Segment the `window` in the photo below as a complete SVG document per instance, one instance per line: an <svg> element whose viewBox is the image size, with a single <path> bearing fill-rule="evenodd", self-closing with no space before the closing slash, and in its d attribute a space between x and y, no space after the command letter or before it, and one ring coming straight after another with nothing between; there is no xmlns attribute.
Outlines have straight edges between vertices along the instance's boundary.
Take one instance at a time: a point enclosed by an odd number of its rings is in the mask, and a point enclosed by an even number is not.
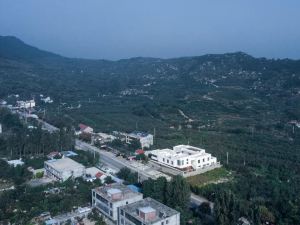
<svg viewBox="0 0 300 225"><path fill-rule="evenodd" d="M200 163L200 160L198 160L198 163Z"/></svg>
<svg viewBox="0 0 300 225"><path fill-rule="evenodd" d="M123 217L124 214L124 211L122 209L120 213Z"/></svg>
<svg viewBox="0 0 300 225"><path fill-rule="evenodd" d="M203 158L203 162L205 162L205 158Z"/></svg>
<svg viewBox="0 0 300 225"><path fill-rule="evenodd" d="M110 212L110 216L113 216L113 212L111 210Z"/></svg>
<svg viewBox="0 0 300 225"><path fill-rule="evenodd" d="M126 206L128 203L128 201L126 201Z"/></svg>
<svg viewBox="0 0 300 225"><path fill-rule="evenodd" d="M167 163L169 163L169 160L167 160Z"/></svg>
<svg viewBox="0 0 300 225"><path fill-rule="evenodd" d="M112 203L110 203L110 208L112 208Z"/></svg>
<svg viewBox="0 0 300 225"><path fill-rule="evenodd" d="M172 166L173 165L173 161L171 161Z"/></svg>
<svg viewBox="0 0 300 225"><path fill-rule="evenodd" d="M209 157L208 156L207 161L209 161Z"/></svg>
<svg viewBox="0 0 300 225"><path fill-rule="evenodd" d="M170 223L168 222L170 221L166 220L166 224Z"/></svg>
<svg viewBox="0 0 300 225"><path fill-rule="evenodd" d="M161 225L164 225L164 222L161 222Z"/></svg>
<svg viewBox="0 0 300 225"><path fill-rule="evenodd" d="M179 160L177 160L177 164L180 166L181 165L181 161Z"/></svg>
<svg viewBox="0 0 300 225"><path fill-rule="evenodd" d="M165 159L163 157L163 162L165 162Z"/></svg>

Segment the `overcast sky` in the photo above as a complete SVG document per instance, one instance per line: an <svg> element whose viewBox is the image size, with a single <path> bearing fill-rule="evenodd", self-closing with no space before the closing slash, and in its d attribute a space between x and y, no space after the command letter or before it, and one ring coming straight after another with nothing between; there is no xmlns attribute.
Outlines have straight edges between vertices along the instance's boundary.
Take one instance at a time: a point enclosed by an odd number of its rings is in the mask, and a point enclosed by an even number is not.
<svg viewBox="0 0 300 225"><path fill-rule="evenodd" d="M221 53L243 51L255 56L273 58L295 58L300 59L300 0L0 0L0 35L13 35L34 46L70 57L116 59L142 56L167 58L172 57L201 55L209 53Z"/></svg>

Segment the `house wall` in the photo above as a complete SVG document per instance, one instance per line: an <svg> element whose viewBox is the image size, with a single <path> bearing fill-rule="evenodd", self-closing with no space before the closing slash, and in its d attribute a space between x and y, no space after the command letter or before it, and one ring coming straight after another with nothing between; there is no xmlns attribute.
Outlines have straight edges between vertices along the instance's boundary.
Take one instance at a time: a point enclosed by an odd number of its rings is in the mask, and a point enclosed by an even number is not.
<svg viewBox="0 0 300 225"><path fill-rule="evenodd" d="M118 208L122 206L136 202L143 199L143 195L138 195L134 196L131 198L118 201L114 202L112 202L102 196L98 194L94 191L92 191L92 205L95 207L102 213L109 218L114 221L117 221L118 219Z"/></svg>
<svg viewBox="0 0 300 225"><path fill-rule="evenodd" d="M199 155L200 156L195 155L179 157L170 157L163 154L155 153L156 157L152 159L154 159L161 163L177 168L182 169L189 167L198 168L202 168L206 166L209 166L216 163L217 161L217 159L216 158L211 156L211 154Z"/></svg>
<svg viewBox="0 0 300 225"><path fill-rule="evenodd" d="M179 213L172 216L165 218L162 219L154 223L149 223L149 222L146 224L157 225L161 225L163 221L164 225L180 225L180 213ZM119 210L119 214L118 225L136 225L136 223L135 223L127 218L126 219L126 214L129 215L131 214L126 213L125 211L123 215L121 215L121 210ZM140 224L144 224L144 222L142 218L139 221L142 223Z"/></svg>

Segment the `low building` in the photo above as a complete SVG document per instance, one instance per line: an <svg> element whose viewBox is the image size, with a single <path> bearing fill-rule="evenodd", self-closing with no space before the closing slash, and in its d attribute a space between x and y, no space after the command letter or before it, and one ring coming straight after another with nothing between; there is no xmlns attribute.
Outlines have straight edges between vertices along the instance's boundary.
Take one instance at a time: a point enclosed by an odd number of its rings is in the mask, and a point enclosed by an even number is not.
<svg viewBox="0 0 300 225"><path fill-rule="evenodd" d="M91 167L86 169L86 173L85 180L91 182L97 179L101 180L102 184L103 183L105 182L105 178L108 176L106 175L97 168L95 167Z"/></svg>
<svg viewBox="0 0 300 225"><path fill-rule="evenodd" d="M138 140L139 140L140 143L142 148L151 148L149 147L153 145L153 135L148 133L137 131L135 131L131 133L126 135L126 143L131 143L131 141L135 139Z"/></svg>
<svg viewBox="0 0 300 225"><path fill-rule="evenodd" d="M130 133L129 133L114 131L113 134L122 141L124 141L128 144L129 144L134 140L138 140L140 143L142 148L151 148L149 147L153 145L153 135L145 132L138 131L134 131Z"/></svg>
<svg viewBox="0 0 300 225"><path fill-rule="evenodd" d="M180 145L172 147L174 149L163 149L159 150L147 151L146 154L153 160L165 165L183 170L189 170L193 169L195 170L211 166L217 164L217 158L208 153L206 153L204 149L199 148L188 145Z"/></svg>
<svg viewBox="0 0 300 225"><path fill-rule="evenodd" d="M25 165L23 164L25 163L21 160L23 159L18 159L16 160L11 160L7 161L8 164L14 167L21 166Z"/></svg>
<svg viewBox="0 0 300 225"><path fill-rule="evenodd" d="M134 225L138 224L143 225L180 225L180 213L177 211L151 198L145 198L145 199L120 207L118 212L119 216L118 223L120 225Z"/></svg>
<svg viewBox="0 0 300 225"><path fill-rule="evenodd" d="M100 133L95 133L92 137L93 142L99 142L100 144L111 143L112 141L116 139L116 137L112 135L104 133L98 132Z"/></svg>
<svg viewBox="0 0 300 225"><path fill-rule="evenodd" d="M31 100L27 101L17 101L17 106L22 109L22 108L26 109L33 108L37 105L36 104L34 100Z"/></svg>
<svg viewBox="0 0 300 225"><path fill-rule="evenodd" d="M101 213L111 220L116 223L118 219L118 208L138 201L143 199L143 195L140 193L135 192L126 186L122 184L115 183L110 185L100 187L92 190L92 205L98 209Z"/></svg>
<svg viewBox="0 0 300 225"><path fill-rule="evenodd" d="M79 124L80 132L80 133L84 133L91 134L93 133L93 128L88 126L84 124Z"/></svg>
<svg viewBox="0 0 300 225"><path fill-rule="evenodd" d="M54 178L60 181L64 181L71 177L74 178L80 177L85 175L85 167L81 164L69 158L63 158L61 159L56 159L45 161L44 165L46 174L49 178L50 177Z"/></svg>

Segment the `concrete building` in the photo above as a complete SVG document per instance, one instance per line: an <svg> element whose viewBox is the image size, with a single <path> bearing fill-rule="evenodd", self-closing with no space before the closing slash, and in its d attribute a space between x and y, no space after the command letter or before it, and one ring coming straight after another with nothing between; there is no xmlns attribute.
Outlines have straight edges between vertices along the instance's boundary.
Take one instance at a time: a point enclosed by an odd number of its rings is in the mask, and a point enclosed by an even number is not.
<svg viewBox="0 0 300 225"><path fill-rule="evenodd" d="M80 130L78 134L83 133L92 134L94 130L93 129L93 128L88 126L84 124L79 124L79 126Z"/></svg>
<svg viewBox="0 0 300 225"><path fill-rule="evenodd" d="M36 104L34 100L31 100L27 101L17 101L17 105L19 108L23 108L28 109L33 108L37 105Z"/></svg>
<svg viewBox="0 0 300 225"><path fill-rule="evenodd" d="M69 158L63 158L61 159L56 159L45 161L44 165L46 174L49 178L50 177L54 178L60 181L64 181L71 177L75 178L80 177L85 175L85 167L81 164Z"/></svg>
<svg viewBox="0 0 300 225"><path fill-rule="evenodd" d="M138 140L140 143L142 148L150 148L151 145L153 145L153 135L145 132L138 131L134 131L131 133L127 133L123 132L113 131L113 135L122 141L124 141L128 144L129 144L134 140Z"/></svg>
<svg viewBox="0 0 300 225"><path fill-rule="evenodd" d="M127 134L125 138L126 138L126 143L131 143L131 141L135 139L138 140L139 140L140 143L142 148L150 148L151 145L153 145L153 135L148 133L138 131L134 131L134 132Z"/></svg>
<svg viewBox="0 0 300 225"><path fill-rule="evenodd" d="M23 159L17 159L15 160L11 160L7 161L8 164L14 167L21 166L25 165L23 164L25 163L21 160Z"/></svg>
<svg viewBox="0 0 300 225"><path fill-rule="evenodd" d="M99 142L100 144L111 143L114 139L115 141L116 137L112 135L104 133L98 132L100 133L96 133L92 136L92 140L93 144L95 142Z"/></svg>
<svg viewBox="0 0 300 225"><path fill-rule="evenodd" d="M140 193L136 193L126 186L122 184L115 183L110 185L100 187L92 190L92 205L97 208L100 212L115 223L117 222L118 218L118 209L119 207L133 203L143 199L143 195Z"/></svg>
<svg viewBox="0 0 300 225"><path fill-rule="evenodd" d="M118 225L180 225L180 213L177 211L151 198L146 198L136 202L119 208L119 212Z"/></svg>
<svg viewBox="0 0 300 225"><path fill-rule="evenodd" d="M205 168L217 164L217 158L208 153L206 153L204 149L199 148L187 145L179 145L172 148L174 149L163 149L159 150L147 151L146 153L151 159L168 166L183 170L192 170L192 169L196 170L201 168Z"/></svg>

